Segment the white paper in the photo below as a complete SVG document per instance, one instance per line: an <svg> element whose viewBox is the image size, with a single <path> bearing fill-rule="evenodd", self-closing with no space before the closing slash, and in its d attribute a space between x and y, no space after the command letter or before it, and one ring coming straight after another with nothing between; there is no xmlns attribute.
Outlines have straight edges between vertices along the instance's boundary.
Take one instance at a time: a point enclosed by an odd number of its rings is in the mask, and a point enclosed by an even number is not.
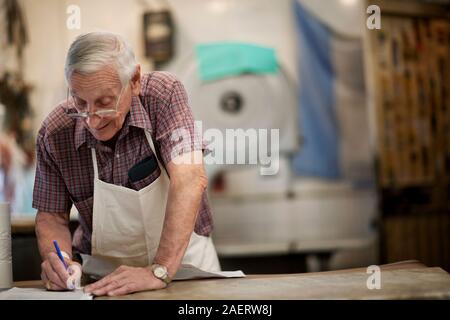
<svg viewBox="0 0 450 320"><path fill-rule="evenodd" d="M186 280L193 279L216 278L228 278L245 277L245 274L241 270L235 271L204 271L194 266L186 264L180 266L173 280ZM90 275L94 278L98 279L107 275L115 270L118 266L113 265L111 262L93 257L94 256L86 255L82 254L83 265L82 268L84 272Z"/></svg>
<svg viewBox="0 0 450 320"><path fill-rule="evenodd" d="M86 293L84 293L82 289L78 290L70 291L48 291L44 289L34 288L19 288L15 287L4 291L0 291L0 300L93 300L93 295Z"/></svg>
<svg viewBox="0 0 450 320"><path fill-rule="evenodd" d="M241 270L235 271L218 271L214 272L208 271L204 271L191 265L184 264L180 267L175 276L174 280L202 279L207 278L234 278L245 277L245 274Z"/></svg>

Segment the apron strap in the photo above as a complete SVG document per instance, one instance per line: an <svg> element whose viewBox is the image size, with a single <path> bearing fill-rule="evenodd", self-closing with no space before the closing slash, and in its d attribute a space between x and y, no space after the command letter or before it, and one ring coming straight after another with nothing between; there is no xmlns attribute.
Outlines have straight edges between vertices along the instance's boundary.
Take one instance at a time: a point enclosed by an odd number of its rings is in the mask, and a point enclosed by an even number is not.
<svg viewBox="0 0 450 320"><path fill-rule="evenodd" d="M98 179L98 168L97 159L96 155L95 148L91 148L92 160L93 161L94 175L95 179Z"/></svg>
<svg viewBox="0 0 450 320"><path fill-rule="evenodd" d="M161 170L164 170L165 167L163 166L158 158L154 144L152 139L151 134L149 131L145 130L144 129L146 137L151 148L157 160L158 164L159 165Z"/></svg>

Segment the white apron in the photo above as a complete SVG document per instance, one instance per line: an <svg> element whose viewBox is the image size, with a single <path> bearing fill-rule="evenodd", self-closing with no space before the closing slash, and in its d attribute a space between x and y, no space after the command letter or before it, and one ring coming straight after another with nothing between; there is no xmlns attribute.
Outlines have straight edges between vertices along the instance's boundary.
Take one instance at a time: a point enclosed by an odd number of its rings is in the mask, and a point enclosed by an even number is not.
<svg viewBox="0 0 450 320"><path fill-rule="evenodd" d="M125 265L139 267L147 266L152 263L158 248L164 221L166 205L169 189L169 178L157 155L150 133L145 131L148 142L157 160L161 173L159 177L149 185L138 191L101 181L98 176L98 169L95 148L91 149L94 168L94 186L92 248L92 258L116 266ZM215 248L210 237L201 236L193 232L181 264L190 264L205 271L221 271ZM86 270L83 262L83 272L90 274L96 274L102 276L107 274L98 274L98 270Z"/></svg>

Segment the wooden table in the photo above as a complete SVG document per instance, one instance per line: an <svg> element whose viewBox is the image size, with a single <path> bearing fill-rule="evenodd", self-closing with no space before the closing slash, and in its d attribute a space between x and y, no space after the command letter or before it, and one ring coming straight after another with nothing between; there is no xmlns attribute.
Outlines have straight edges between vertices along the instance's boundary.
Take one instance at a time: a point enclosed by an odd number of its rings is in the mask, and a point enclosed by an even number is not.
<svg viewBox="0 0 450 320"><path fill-rule="evenodd" d="M100 297L95 299L128 299L151 300L155 299L198 300L241 300L254 299L258 300L295 299L434 299L450 299L450 276L447 272L440 268L427 267L415 260L381 266L381 289L368 289L366 283L370 274L366 273L366 268L349 269L325 272L296 274L262 275L249 275L245 278L223 279L211 279L180 281L173 282L168 288L163 290L142 292L114 298ZM42 283L37 281L15 283L15 286L26 287L42 287Z"/></svg>

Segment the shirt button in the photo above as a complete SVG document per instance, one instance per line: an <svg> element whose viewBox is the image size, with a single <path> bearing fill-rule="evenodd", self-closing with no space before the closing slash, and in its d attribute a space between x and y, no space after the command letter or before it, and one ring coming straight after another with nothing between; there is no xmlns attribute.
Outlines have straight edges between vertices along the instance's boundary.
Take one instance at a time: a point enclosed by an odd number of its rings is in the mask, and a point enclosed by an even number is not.
<svg viewBox="0 0 450 320"><path fill-rule="evenodd" d="M116 158L119 158L120 157L118 153L116 156Z"/></svg>

